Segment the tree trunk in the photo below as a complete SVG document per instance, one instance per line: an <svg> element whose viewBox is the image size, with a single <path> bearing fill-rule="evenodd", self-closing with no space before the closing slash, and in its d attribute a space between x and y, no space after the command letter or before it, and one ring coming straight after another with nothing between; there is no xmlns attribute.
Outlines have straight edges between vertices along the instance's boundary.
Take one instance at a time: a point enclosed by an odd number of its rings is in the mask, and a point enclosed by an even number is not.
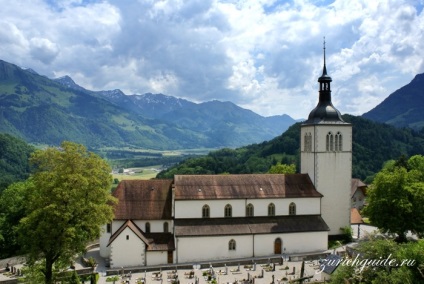
<svg viewBox="0 0 424 284"><path fill-rule="evenodd" d="M50 258L46 257L45 272L45 283L48 284L53 284L53 260Z"/></svg>

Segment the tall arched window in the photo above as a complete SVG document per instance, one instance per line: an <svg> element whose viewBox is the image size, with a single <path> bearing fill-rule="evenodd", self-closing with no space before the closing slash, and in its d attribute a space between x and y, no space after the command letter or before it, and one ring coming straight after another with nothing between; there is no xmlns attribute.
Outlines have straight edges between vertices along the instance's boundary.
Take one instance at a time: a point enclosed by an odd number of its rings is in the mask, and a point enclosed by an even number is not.
<svg viewBox="0 0 424 284"><path fill-rule="evenodd" d="M224 216L227 217L232 217L232 208L230 204L227 204L225 207Z"/></svg>
<svg viewBox="0 0 424 284"><path fill-rule="evenodd" d="M150 233L151 229L150 227L150 223L148 221L145 225L145 231L146 233Z"/></svg>
<svg viewBox="0 0 424 284"><path fill-rule="evenodd" d="M275 205L272 203L271 202L268 206L268 216L275 216Z"/></svg>
<svg viewBox="0 0 424 284"><path fill-rule="evenodd" d="M336 132L338 133L335 136L335 151L342 151L342 144L343 146L342 139L342 134L340 132Z"/></svg>
<svg viewBox="0 0 424 284"><path fill-rule="evenodd" d="M229 242L228 246L229 250L236 250L236 241L233 239L232 238Z"/></svg>
<svg viewBox="0 0 424 284"><path fill-rule="evenodd" d="M163 227L164 233L168 233L169 231L169 226L168 222L164 222Z"/></svg>
<svg viewBox="0 0 424 284"><path fill-rule="evenodd" d="M296 215L296 204L292 202L291 204L290 202L289 209L289 215Z"/></svg>
<svg viewBox="0 0 424 284"><path fill-rule="evenodd" d="M209 218L210 216L210 209L208 205L204 205L202 208L202 218Z"/></svg>
<svg viewBox="0 0 424 284"><path fill-rule="evenodd" d="M254 215L254 207L250 202L246 207L246 217L253 217Z"/></svg>
<svg viewBox="0 0 424 284"><path fill-rule="evenodd" d="M334 151L334 137L332 133L330 131L327 135L326 140L326 151Z"/></svg>

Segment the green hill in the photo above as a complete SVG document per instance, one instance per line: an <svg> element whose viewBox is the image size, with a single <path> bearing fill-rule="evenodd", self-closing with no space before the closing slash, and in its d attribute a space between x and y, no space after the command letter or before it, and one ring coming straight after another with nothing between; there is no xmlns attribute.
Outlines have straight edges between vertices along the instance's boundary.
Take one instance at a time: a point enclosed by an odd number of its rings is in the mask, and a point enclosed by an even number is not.
<svg viewBox="0 0 424 284"><path fill-rule="evenodd" d="M160 173L157 178L169 178L176 174L216 174L229 173L233 174L250 173L266 173L271 166L279 162L287 164L295 163L299 170L299 153L300 123L296 123L280 136L269 141L235 149L224 149L212 152L206 156L189 159ZM344 114L343 119L353 125L353 171L352 176L368 181L380 170L384 162L391 159L397 159L402 155L410 156L416 154L424 154L424 133L415 131L407 128L401 129L359 117Z"/></svg>
<svg viewBox="0 0 424 284"><path fill-rule="evenodd" d="M376 121L385 123L399 127L409 127L420 131L424 126L424 74L418 74L411 82L396 91L390 95L381 103L373 109L363 115L363 117Z"/></svg>

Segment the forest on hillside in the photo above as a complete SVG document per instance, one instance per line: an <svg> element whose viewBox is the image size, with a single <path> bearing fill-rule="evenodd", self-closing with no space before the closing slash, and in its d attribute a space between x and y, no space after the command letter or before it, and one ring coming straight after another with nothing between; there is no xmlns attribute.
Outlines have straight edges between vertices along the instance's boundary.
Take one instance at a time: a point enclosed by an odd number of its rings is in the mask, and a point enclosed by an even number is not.
<svg viewBox="0 0 424 284"><path fill-rule="evenodd" d="M233 174L264 173L268 171L272 165L279 163L286 164L295 164L299 170L300 123L296 123L280 136L268 141L235 149L223 149L211 152L205 156L188 159L158 174L157 178L171 178L176 174L223 174L228 173ZM370 184L374 176L388 160L397 159L401 156L411 156L417 154L424 154L424 131L415 131L409 128L396 128L383 123L379 123L360 117L344 114L343 119L353 125L353 168L352 177L361 179Z"/></svg>
<svg viewBox="0 0 424 284"><path fill-rule="evenodd" d="M24 180L28 178L30 169L28 160L30 155L34 150L34 148L22 140L19 139L7 134L0 133L0 193L11 183Z"/></svg>
<svg viewBox="0 0 424 284"><path fill-rule="evenodd" d="M229 173L233 174L264 173L268 172L270 167L279 163L286 164L295 164L299 171L299 153L300 123L296 123L281 135L269 141L234 149L227 148L211 152L202 156L190 157L158 174L157 178L172 178L176 174L222 174ZM353 177L359 178L368 183L372 181L373 177L382 167L387 160L396 160L402 156L408 157L418 154L424 155L424 131L415 131L409 128L396 128L383 123L379 123L360 117L348 115L344 115L343 119L353 125ZM35 149L22 140L6 134L0 134L0 192L13 182L24 180L29 176L28 158ZM133 167L143 163L142 157L139 162L135 159L127 159ZM165 159L161 162L171 163L177 160ZM155 163L160 162L160 157L153 159ZM148 160L151 164L152 157ZM120 163L126 162L120 159Z"/></svg>

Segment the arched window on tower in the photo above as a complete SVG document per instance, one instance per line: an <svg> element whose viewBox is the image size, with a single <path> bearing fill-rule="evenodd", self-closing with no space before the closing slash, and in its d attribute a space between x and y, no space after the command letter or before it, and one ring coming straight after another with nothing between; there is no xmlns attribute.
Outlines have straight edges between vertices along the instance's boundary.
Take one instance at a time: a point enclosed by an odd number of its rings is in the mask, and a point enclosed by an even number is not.
<svg viewBox="0 0 424 284"><path fill-rule="evenodd" d="M268 216L275 216L275 205L272 203L271 202L268 206Z"/></svg>
<svg viewBox="0 0 424 284"><path fill-rule="evenodd" d="M254 215L254 207L250 202L246 207L246 217L253 217Z"/></svg>
<svg viewBox="0 0 424 284"><path fill-rule="evenodd" d="M146 233L150 233L151 229L150 227L150 223L148 221L145 225L145 231Z"/></svg>
<svg viewBox="0 0 424 284"><path fill-rule="evenodd" d="M203 206L202 209L202 218L209 218L210 216L210 209L208 205L207 204Z"/></svg>
<svg viewBox="0 0 424 284"><path fill-rule="evenodd" d="M338 133L335 136L335 151L342 151L342 144L343 146L342 139L342 134L340 132L336 132Z"/></svg>
<svg viewBox="0 0 424 284"><path fill-rule="evenodd" d="M224 214L225 217L232 217L232 206L229 204L228 203L225 207Z"/></svg>
<svg viewBox="0 0 424 284"><path fill-rule="evenodd" d="M296 215L296 204L292 202L291 204L290 202L289 209L289 215Z"/></svg>
<svg viewBox="0 0 424 284"><path fill-rule="evenodd" d="M329 132L326 137L326 151L334 151L334 137L332 133L330 132Z"/></svg>
<svg viewBox="0 0 424 284"><path fill-rule="evenodd" d="M168 222L164 222L163 227L164 233L168 233L169 231L169 226Z"/></svg>

